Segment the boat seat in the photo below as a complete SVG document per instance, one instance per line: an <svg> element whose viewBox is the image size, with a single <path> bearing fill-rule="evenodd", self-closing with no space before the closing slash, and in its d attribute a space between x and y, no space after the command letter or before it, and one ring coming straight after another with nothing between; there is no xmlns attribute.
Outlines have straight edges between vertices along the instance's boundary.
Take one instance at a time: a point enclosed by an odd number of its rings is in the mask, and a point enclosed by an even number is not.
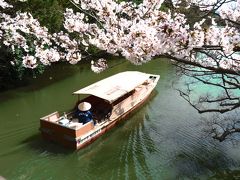
<svg viewBox="0 0 240 180"><path fill-rule="evenodd" d="M70 122L75 123L79 123L79 122L78 118L74 118L70 120L72 121Z"/></svg>
<svg viewBox="0 0 240 180"><path fill-rule="evenodd" d="M78 129L83 126L83 123L73 122L71 122L68 127L72 129Z"/></svg>
<svg viewBox="0 0 240 180"><path fill-rule="evenodd" d="M55 113L56 114L53 114L46 119L51 122L56 122L59 118L59 114Z"/></svg>

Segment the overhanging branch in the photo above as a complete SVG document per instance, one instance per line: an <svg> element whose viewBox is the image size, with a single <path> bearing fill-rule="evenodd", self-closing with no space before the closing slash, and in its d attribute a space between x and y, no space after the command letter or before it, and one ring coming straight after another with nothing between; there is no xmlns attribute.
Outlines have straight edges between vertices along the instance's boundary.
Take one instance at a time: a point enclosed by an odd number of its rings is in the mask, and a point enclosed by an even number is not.
<svg viewBox="0 0 240 180"><path fill-rule="evenodd" d="M189 61L185 59L181 59L170 55L168 54L164 54L157 57L162 58L166 58L171 59L177 62L182 63L189 65L192 65L193 66L202 68L210 70L220 74L224 73L229 74L236 75L240 75L240 72L234 71L236 70L229 69L225 69L220 67L206 66L203 65L195 61Z"/></svg>

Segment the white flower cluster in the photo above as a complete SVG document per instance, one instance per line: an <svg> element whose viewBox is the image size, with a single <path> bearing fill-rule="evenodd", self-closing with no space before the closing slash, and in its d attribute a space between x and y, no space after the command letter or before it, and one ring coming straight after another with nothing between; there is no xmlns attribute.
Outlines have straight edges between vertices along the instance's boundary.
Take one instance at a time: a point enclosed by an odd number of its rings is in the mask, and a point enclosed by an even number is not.
<svg viewBox="0 0 240 180"><path fill-rule="evenodd" d="M60 32L56 34L53 34L52 39L55 43L58 48L57 48L60 53L60 49L62 49L61 55L61 59L63 59L67 61L72 64L76 64L77 62L81 60L82 56L80 53L79 46L80 44L81 43L76 40L71 40L67 33L61 32Z"/></svg>
<svg viewBox="0 0 240 180"><path fill-rule="evenodd" d="M226 6L223 8L221 8L220 12L220 16L224 19L228 19L235 22L240 22L240 0L237 0L237 2L233 4Z"/></svg>
<svg viewBox="0 0 240 180"><path fill-rule="evenodd" d="M93 45L112 54L116 54L119 53L132 62L138 64L149 61L155 56L165 54L169 54L178 58L183 58L196 61L198 60L192 56L192 50L195 48L200 48L204 46L222 46L225 53L229 54L233 53L233 48L240 43L240 35L239 30L233 27L218 27L213 19L213 26L211 26L207 29L203 28L202 25L205 19L195 24L194 29L190 29L183 14L176 14L172 15L171 12L166 13L159 10L160 7L163 1L159 0L144 0L142 4L137 5L133 3L127 2L116 3L115 1L111 0L100 1L96 0L84 0L80 1L75 1L84 10L91 10L97 18L100 23L98 24L85 23L84 19L84 15L80 13L74 13L73 10L68 9L65 15L65 28L70 32L78 32L82 38L82 34L88 34L88 42ZM212 8L218 1L195 1L190 2L195 4L200 3L201 7L205 7ZM176 5L181 2L175 1Z"/></svg>
<svg viewBox="0 0 240 180"><path fill-rule="evenodd" d="M97 62L91 61L91 70L96 73L99 73L103 71L108 68L107 61L106 59L101 58L96 61Z"/></svg>
<svg viewBox="0 0 240 180"><path fill-rule="evenodd" d="M14 7L3 0L0 0L0 7L4 9L7 8L11 8Z"/></svg>
<svg viewBox="0 0 240 180"><path fill-rule="evenodd" d="M229 25L223 27L217 26L213 18L212 25L207 28L202 26L205 20L198 22L191 28L186 23L186 19L184 15L179 13L165 12L159 10L164 0L145 0L139 5L129 2L123 1L119 3L113 0L106 0L102 1L96 0L74 0L73 2L78 5L81 12L75 12L71 9L66 9L64 14L65 18L64 26L68 33L61 32L51 35L46 28L42 27L37 20L27 13L17 13L15 18L0 12L0 39L5 46L9 46L15 54L21 49L22 51L22 61L24 66L30 68L35 68L39 62L46 66L62 59L74 64L81 60L82 56L79 47L87 51L90 44L109 53L116 55L120 54L135 64L140 64L146 62L159 55L170 55L179 58L183 58L190 61L197 61L203 65L208 64L216 65L210 59L199 60L193 51L198 48L203 48L207 46L217 46L222 48L225 55L232 55L234 47L240 47L240 34L238 29ZM240 17L239 6L240 1L238 0L233 7L239 7L224 9L219 8L219 12L222 18L238 22ZM205 1L193 0L188 3L191 4L200 5L201 8L212 9L223 1ZM239 68L239 59L234 62L225 60L223 68L232 68L234 63L234 69ZM73 39L68 35L73 33L75 38L77 33L79 38ZM4 0L0 0L1 7L6 7ZM175 0L174 5L178 6L181 1Z"/></svg>
<svg viewBox="0 0 240 180"><path fill-rule="evenodd" d="M59 61L60 59L68 61L72 64L76 64L77 62L81 60L81 55L78 49L79 43L74 40L71 40L68 35L61 32L57 34L50 35L47 28L41 26L37 20L33 18L31 14L27 13L22 13L18 12L15 17L2 13L0 13L0 41L2 41L2 44L10 48L13 54L22 61L22 65L27 68L31 68L32 69L36 68L39 63L45 65L49 65L53 62ZM14 66L17 63L11 62Z"/></svg>
<svg viewBox="0 0 240 180"><path fill-rule="evenodd" d="M23 66L29 68L33 68L37 67L37 59L44 64L49 64L50 60L45 56L40 55L39 51L45 51L45 46L51 46L52 44L50 40L51 36L49 35L48 31L45 27L41 27L38 21L31 16L31 14L25 13L17 13L16 17L12 17L5 14L1 14L2 19L4 19L0 24L0 28L2 32L1 38L4 45L10 47L15 55L20 49L22 53ZM31 39L31 42L28 41ZM36 57L35 55L36 52Z"/></svg>

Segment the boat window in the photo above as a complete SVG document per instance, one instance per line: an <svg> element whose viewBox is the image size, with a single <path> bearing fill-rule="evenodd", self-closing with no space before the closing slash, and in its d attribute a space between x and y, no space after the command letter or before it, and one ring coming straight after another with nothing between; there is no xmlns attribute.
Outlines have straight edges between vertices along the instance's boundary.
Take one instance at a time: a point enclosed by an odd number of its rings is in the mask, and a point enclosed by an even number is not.
<svg viewBox="0 0 240 180"><path fill-rule="evenodd" d="M154 80L158 77L154 76L150 76L149 78L153 81L156 81Z"/></svg>

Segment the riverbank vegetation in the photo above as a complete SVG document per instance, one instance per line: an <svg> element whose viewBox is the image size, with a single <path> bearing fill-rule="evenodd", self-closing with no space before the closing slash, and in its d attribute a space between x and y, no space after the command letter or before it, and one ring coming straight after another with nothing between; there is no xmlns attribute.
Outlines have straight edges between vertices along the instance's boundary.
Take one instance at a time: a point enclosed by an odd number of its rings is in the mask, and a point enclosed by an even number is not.
<svg viewBox="0 0 240 180"><path fill-rule="evenodd" d="M5 81L14 82L14 77L21 79L30 75L34 76L43 72L45 68L57 62L65 61L76 65L80 60L89 59L94 54L100 52L103 58L108 54L115 56L122 56L134 64L140 64L145 63L156 57L162 57L171 59L181 75L188 76L194 80L185 83L185 89L178 89L181 96L187 101L200 113L225 113L238 110L240 106L239 96L240 82L239 74L240 70L240 57L239 53L240 45L240 1L219 0L209 1L147 0L131 2L107 0L103 1L75 0L49 0L45 1L37 0L30 1L22 0L12 2L0 0L0 36L1 56L1 85ZM239 126L238 117L233 126L221 126L213 120L211 135L221 141L238 131ZM218 89L217 93L209 92L204 93L196 99L193 94L198 84L204 84ZM92 70L99 73L107 68L107 60L102 59L92 63ZM1 86L2 89L7 87Z"/></svg>

